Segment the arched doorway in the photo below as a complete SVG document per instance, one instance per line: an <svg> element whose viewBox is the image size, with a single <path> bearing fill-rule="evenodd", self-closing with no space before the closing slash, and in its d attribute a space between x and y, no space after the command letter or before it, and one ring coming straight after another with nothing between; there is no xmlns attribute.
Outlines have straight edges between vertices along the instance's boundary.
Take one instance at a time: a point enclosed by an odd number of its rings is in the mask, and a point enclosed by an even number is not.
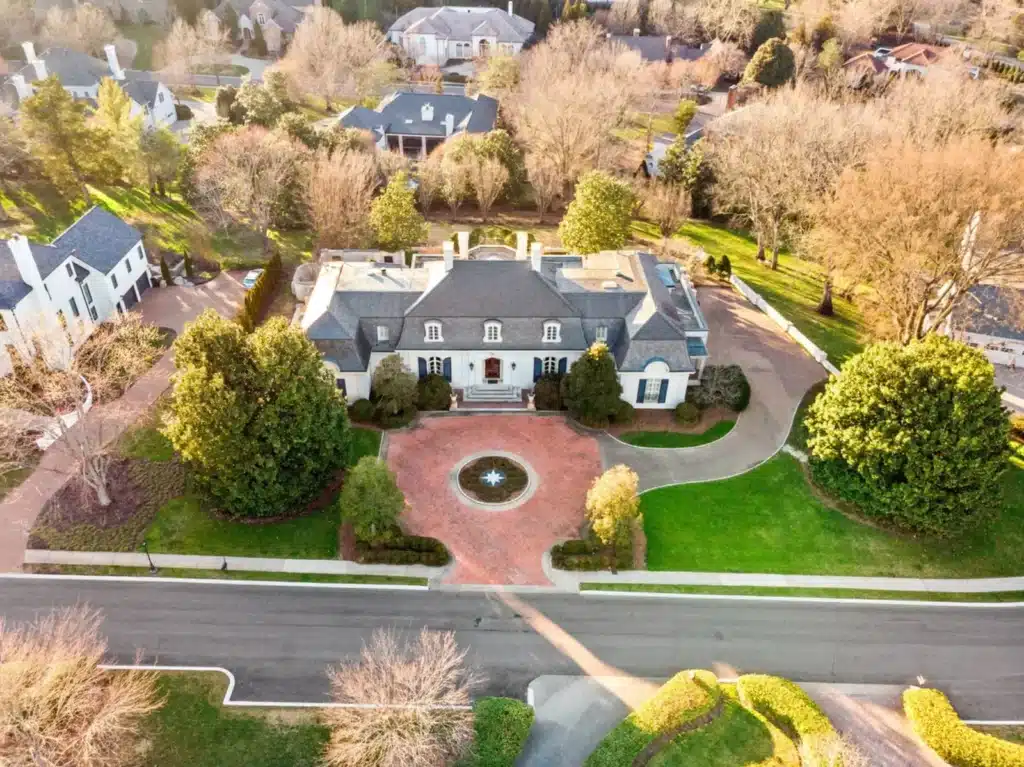
<svg viewBox="0 0 1024 767"><path fill-rule="evenodd" d="M502 363L500 359L495 357L491 357L484 360L484 383L493 384L501 383L502 377Z"/></svg>
<svg viewBox="0 0 1024 767"><path fill-rule="evenodd" d="M478 55L481 57L485 57L489 56L490 50L489 52L490 44L488 40L482 39L478 45Z"/></svg>

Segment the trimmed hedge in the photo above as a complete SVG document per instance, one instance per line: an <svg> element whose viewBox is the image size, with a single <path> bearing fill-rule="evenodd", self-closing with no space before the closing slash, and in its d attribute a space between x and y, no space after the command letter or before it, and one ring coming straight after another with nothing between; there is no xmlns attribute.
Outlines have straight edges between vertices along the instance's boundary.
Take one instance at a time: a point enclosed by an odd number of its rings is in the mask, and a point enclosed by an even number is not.
<svg viewBox="0 0 1024 767"><path fill-rule="evenodd" d="M477 700L473 705L475 737L473 748L469 756L459 762L459 767L512 767L522 750L534 721L534 709L520 700L500 697L489 697Z"/></svg>
<svg viewBox="0 0 1024 767"><path fill-rule="evenodd" d="M688 723L712 712L721 699L721 692L715 675L705 670L679 672L658 690L655 695L628 716L604 738L585 763L585 767L620 767L633 764L635 759L659 736L670 734Z"/></svg>
<svg viewBox="0 0 1024 767"><path fill-rule="evenodd" d="M546 375L538 379L534 385L535 406L537 410L549 411L563 410L563 405L561 398L561 375Z"/></svg>
<svg viewBox="0 0 1024 767"><path fill-rule="evenodd" d="M1018 413L1014 413L1010 415L1011 435L1018 440L1024 442L1024 414Z"/></svg>
<svg viewBox="0 0 1024 767"><path fill-rule="evenodd" d="M1015 744L974 730L963 723L946 696L938 690L913 687L903 692L904 711L916 734L944 760L954 767L1024 767L1024 745Z"/></svg>
<svg viewBox="0 0 1024 767"><path fill-rule="evenodd" d="M674 409L674 420L681 425L695 425L700 419L700 409L693 402L681 402Z"/></svg>
<svg viewBox="0 0 1024 767"><path fill-rule="evenodd" d="M576 571L597 571L609 569L609 563L606 546L594 536L585 540L573 539L552 547L551 552L552 566L558 569ZM615 550L615 565L617 570L628 570L633 568L633 543L631 535L629 540L618 543Z"/></svg>
<svg viewBox="0 0 1024 767"><path fill-rule="evenodd" d="M445 566L450 562L450 553L441 541L429 537L405 535L401 533L396 533L382 540L371 542L357 541L355 546L356 552L355 561L361 564L379 564Z"/></svg>
<svg viewBox="0 0 1024 767"><path fill-rule="evenodd" d="M744 675L737 680L737 691L742 704L759 713L799 744L806 744L812 748L818 741L835 737L836 731L828 718L814 701L795 683L786 679L765 675Z"/></svg>
<svg viewBox="0 0 1024 767"><path fill-rule="evenodd" d="M611 419L615 424L624 425L630 425L635 419L635 409L633 405L624 400L620 400L616 410Z"/></svg>
<svg viewBox="0 0 1024 767"><path fill-rule="evenodd" d="M430 374L417 381L417 406L420 411L445 411L450 409L452 388L450 384L442 375Z"/></svg>
<svg viewBox="0 0 1024 767"><path fill-rule="evenodd" d="M258 325L273 299L282 275L283 269L280 253L274 253L251 289L246 292L243 304L236 316L236 320L247 332L251 332Z"/></svg>
<svg viewBox="0 0 1024 767"><path fill-rule="evenodd" d="M376 413L376 407L371 401L365 398L361 398L352 403L349 409L349 414L352 421L363 423L369 423L373 421Z"/></svg>

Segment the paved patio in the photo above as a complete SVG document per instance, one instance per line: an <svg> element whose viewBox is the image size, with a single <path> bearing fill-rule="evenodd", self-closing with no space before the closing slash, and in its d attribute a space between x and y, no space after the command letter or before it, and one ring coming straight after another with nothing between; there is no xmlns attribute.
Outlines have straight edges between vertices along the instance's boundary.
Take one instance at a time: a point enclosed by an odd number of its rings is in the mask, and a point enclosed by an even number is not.
<svg viewBox="0 0 1024 767"><path fill-rule="evenodd" d="M36 470L17 488L11 491L0 503L0 572L21 570L27 536L38 514L48 499L60 489L74 470L73 459L57 441L44 455ZM177 287L159 288L148 291L138 308L144 320L180 332L186 323L209 307L226 316L233 316L244 292L237 273L223 273L211 281L195 288ZM118 400L92 409L75 429L90 429L101 435L104 442L111 442L148 410L168 387L174 368L170 350Z"/></svg>
<svg viewBox="0 0 1024 767"><path fill-rule="evenodd" d="M477 415L425 418L414 429L389 433L386 457L409 504L403 520L408 532L440 538L449 548L457 562L445 582L463 584L551 585L542 569L542 554L559 540L578 536L582 521L586 491L602 469L597 441L570 428L563 418L531 415ZM504 511L483 511L461 502L450 485L448 477L460 460L472 454L495 450L516 454L532 465L540 480L535 494L519 507Z"/></svg>

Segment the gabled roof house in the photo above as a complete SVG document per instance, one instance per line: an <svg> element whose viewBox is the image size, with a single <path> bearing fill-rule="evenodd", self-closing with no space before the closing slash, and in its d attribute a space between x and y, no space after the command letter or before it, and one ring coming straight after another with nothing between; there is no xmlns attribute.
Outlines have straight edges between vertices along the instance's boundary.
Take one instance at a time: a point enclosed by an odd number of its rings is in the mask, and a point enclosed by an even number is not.
<svg viewBox="0 0 1024 767"><path fill-rule="evenodd" d="M416 64L444 66L449 60L466 60L498 53L516 56L534 33L534 23L513 12L513 1L509 0L507 12L501 8L452 6L415 8L403 15L388 29L387 40L403 48Z"/></svg>
<svg viewBox="0 0 1024 767"><path fill-rule="evenodd" d="M251 40L255 33L255 25L260 25L269 53L280 53L287 41L291 38L308 11L321 4L320 0L223 0L215 8L213 12L222 21L226 21L230 15L227 10L230 5L237 20L237 31L244 40Z"/></svg>

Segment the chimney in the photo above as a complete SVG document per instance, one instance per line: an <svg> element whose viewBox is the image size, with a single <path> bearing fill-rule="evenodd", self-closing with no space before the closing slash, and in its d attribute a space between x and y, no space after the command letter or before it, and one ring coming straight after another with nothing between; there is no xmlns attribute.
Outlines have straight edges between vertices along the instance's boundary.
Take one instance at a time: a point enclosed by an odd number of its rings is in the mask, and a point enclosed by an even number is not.
<svg viewBox="0 0 1024 767"><path fill-rule="evenodd" d="M449 238L443 242L443 259L445 272L451 271L452 267L453 269L455 245Z"/></svg>
<svg viewBox="0 0 1024 767"><path fill-rule="evenodd" d="M536 241L531 244L531 268L539 273L542 271L542 261L543 247L541 243Z"/></svg>
<svg viewBox="0 0 1024 767"><path fill-rule="evenodd" d="M513 15L513 1L509 0L508 5L508 13L509 15Z"/></svg>
<svg viewBox="0 0 1024 767"><path fill-rule="evenodd" d="M460 258L467 259L469 258L469 244L470 232L466 231L461 231L457 233L458 245L458 249Z"/></svg>
<svg viewBox="0 0 1024 767"><path fill-rule="evenodd" d="M454 117L452 113L447 113L444 118L445 130L445 136L451 136L454 130Z"/></svg>
<svg viewBox="0 0 1024 767"><path fill-rule="evenodd" d="M125 72L120 66L115 46L112 44L108 44L103 47L106 54L107 60L112 76L116 80L125 80Z"/></svg>
<svg viewBox="0 0 1024 767"><path fill-rule="evenodd" d="M33 42L29 41L26 41L21 44L25 55L25 60L30 63L36 60L36 55Z"/></svg>
<svg viewBox="0 0 1024 767"><path fill-rule="evenodd" d="M432 122L433 118L434 110L433 106L429 103L424 103L421 108L421 119L425 122Z"/></svg>
<svg viewBox="0 0 1024 767"><path fill-rule="evenodd" d="M35 260L28 239L22 235L16 235L7 241L9 249L12 254L21 279L37 292L37 299L44 302L47 300L42 278Z"/></svg>
<svg viewBox="0 0 1024 767"><path fill-rule="evenodd" d="M11 82L17 94L19 101L22 101L28 98L32 95L32 89L26 82L24 76L20 74L11 75Z"/></svg>
<svg viewBox="0 0 1024 767"><path fill-rule="evenodd" d="M36 80L45 80L48 75L45 63L42 59L36 59L31 62L36 74Z"/></svg>
<svg viewBox="0 0 1024 767"><path fill-rule="evenodd" d="M640 31L642 31L638 28L634 28L633 31L633 36L636 37L640 37Z"/></svg>
<svg viewBox="0 0 1024 767"><path fill-rule="evenodd" d="M516 260L526 260L528 247L528 233L525 231L516 231Z"/></svg>

